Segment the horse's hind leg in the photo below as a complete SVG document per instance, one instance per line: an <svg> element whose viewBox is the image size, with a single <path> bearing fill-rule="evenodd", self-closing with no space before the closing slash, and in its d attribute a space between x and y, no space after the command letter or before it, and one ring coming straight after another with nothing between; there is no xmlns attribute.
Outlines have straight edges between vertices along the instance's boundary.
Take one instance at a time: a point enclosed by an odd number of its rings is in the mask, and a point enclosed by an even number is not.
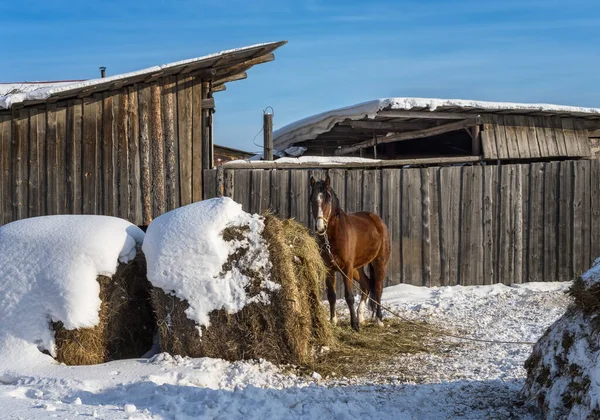
<svg viewBox="0 0 600 420"><path fill-rule="evenodd" d="M343 277L345 288L345 299L347 303L350 314L350 319L351 325L354 330L359 331L359 325L356 313L354 306L354 295L353 291L354 281L353 279L355 271L353 267L351 266L344 269L343 273Z"/></svg>
<svg viewBox="0 0 600 420"><path fill-rule="evenodd" d="M364 311L369 294L369 279L364 271L364 268L360 268L354 271L358 271L361 294L360 302L358 306L357 314L358 318L358 323L363 325L364 321Z"/></svg>
<svg viewBox="0 0 600 420"><path fill-rule="evenodd" d="M333 325L337 325L337 318L335 310L336 300L336 293L335 289L336 285L336 272L333 270L329 270L329 273L327 274L326 283L327 295L330 306L330 321Z"/></svg>
<svg viewBox="0 0 600 420"><path fill-rule="evenodd" d="M376 311L376 318L377 325L382 326L383 324L383 320L381 304L382 293L385 276L386 275L387 259L382 256L378 256L372 263L372 279L371 277L372 284L372 297L376 302L376 308L373 309Z"/></svg>

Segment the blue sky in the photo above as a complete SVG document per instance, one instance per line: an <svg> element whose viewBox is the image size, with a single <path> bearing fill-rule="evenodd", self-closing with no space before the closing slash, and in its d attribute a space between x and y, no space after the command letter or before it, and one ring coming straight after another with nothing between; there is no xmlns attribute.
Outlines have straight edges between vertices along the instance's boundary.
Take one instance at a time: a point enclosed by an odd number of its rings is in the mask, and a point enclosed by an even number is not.
<svg viewBox="0 0 600 420"><path fill-rule="evenodd" d="M273 106L275 129L308 115L380 97L413 96L524 102L542 102L595 107L600 107L600 3L596 0L534 1L337 1L195 1L187 0L165 1L69 1L23 0L0 2L0 21L2 28L0 82L91 78L98 77L100 64L107 66L109 75L261 42L288 40L288 44L276 52L276 61L252 68L247 80L230 83L226 92L216 93L215 136L216 143L253 151L260 149L251 142L262 125L262 109Z"/></svg>

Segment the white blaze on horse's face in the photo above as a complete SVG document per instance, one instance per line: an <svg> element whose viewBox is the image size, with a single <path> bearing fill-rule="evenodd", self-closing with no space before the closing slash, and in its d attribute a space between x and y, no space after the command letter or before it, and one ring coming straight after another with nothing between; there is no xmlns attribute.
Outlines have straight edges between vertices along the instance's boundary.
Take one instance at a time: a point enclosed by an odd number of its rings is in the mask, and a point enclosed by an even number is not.
<svg viewBox="0 0 600 420"><path fill-rule="evenodd" d="M323 214L323 206L322 208L323 200L323 195L322 193L318 193L317 198L317 206L318 210L316 222L316 226L317 232L322 233L324 232L326 228L325 221Z"/></svg>

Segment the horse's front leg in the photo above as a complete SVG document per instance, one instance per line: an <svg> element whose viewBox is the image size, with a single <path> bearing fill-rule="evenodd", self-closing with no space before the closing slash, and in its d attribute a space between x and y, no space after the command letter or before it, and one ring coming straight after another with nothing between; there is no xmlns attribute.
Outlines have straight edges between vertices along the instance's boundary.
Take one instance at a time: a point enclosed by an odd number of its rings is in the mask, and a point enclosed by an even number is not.
<svg viewBox="0 0 600 420"><path fill-rule="evenodd" d="M354 282L353 277L355 269L351 266L345 268L343 272L344 276L345 294L345 299L347 303L350 313L350 317L351 325L354 330L359 331L359 324L356 311L354 307L354 297L353 288Z"/></svg>
<svg viewBox="0 0 600 420"><path fill-rule="evenodd" d="M337 325L337 318L335 310L336 300L336 289L335 291L336 283L336 270L330 269L327 276L326 283L327 295L330 306L330 321L333 325Z"/></svg>

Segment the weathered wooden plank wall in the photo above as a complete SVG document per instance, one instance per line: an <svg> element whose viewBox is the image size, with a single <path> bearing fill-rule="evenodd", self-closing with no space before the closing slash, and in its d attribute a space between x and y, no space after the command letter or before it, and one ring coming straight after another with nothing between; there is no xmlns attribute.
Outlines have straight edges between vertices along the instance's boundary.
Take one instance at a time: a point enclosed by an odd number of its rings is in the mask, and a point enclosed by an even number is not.
<svg viewBox="0 0 600 420"><path fill-rule="evenodd" d="M242 204L245 210L255 212L270 209L282 217L294 217L307 226L313 226L309 197L309 176L323 177L328 172L342 206L349 211L369 210L378 213L388 225L392 240L392 254L385 286L401 283L426 286L490 284L500 282L506 284L527 282L568 280L585 271L600 254L600 213L599 209L600 160L580 160L574 161L503 165L393 169L268 170L223 168L223 192ZM207 170L204 176L205 199L216 196L218 189L217 170Z"/></svg>
<svg viewBox="0 0 600 420"><path fill-rule="evenodd" d="M200 199L202 195L202 170L196 167L202 163L202 105L200 95L202 81L197 78L171 76L148 83L143 83L85 97L23 108L0 114L0 225L23 218L53 214L104 214L124 218L138 225L147 225L151 220L164 212Z"/></svg>
<svg viewBox="0 0 600 420"><path fill-rule="evenodd" d="M592 153L590 147L587 131L581 120L569 118L549 117L532 117L509 115L483 115L483 130L481 134L484 159L532 159L562 157L590 157Z"/></svg>

